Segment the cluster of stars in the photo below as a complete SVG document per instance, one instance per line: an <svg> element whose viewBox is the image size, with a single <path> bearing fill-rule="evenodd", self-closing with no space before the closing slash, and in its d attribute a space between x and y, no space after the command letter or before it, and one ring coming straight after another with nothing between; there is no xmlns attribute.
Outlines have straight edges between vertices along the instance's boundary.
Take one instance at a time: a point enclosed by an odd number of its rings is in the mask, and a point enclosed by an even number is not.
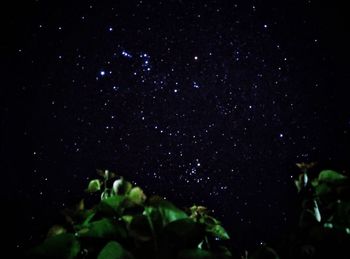
<svg viewBox="0 0 350 259"><path fill-rule="evenodd" d="M121 2L109 7L87 4L79 7L69 23L62 18L57 21L44 21L42 16L33 28L31 42L45 42L45 48L32 50L25 46L17 47L16 55L38 70L45 69L36 79L21 88L25 92L37 85L35 106L32 110L33 120L24 133L33 140L34 175L39 181L32 186L41 200L51 191L47 186L55 184L58 179L72 183L66 192L73 192L74 185L84 185L86 179L94 177L96 167L114 170L145 188L158 190L163 195L185 202L193 201L208 204L231 224L255 223L249 215L261 212L254 208L255 201L268 203L268 209L260 213L267 219L273 209L283 223L287 217L284 208L277 212L290 196L279 197L280 202L267 201L272 192L284 192L291 176L280 165L310 159L320 152L322 135L318 129L327 124L329 118L323 118L313 100L322 90L325 83L319 75L308 70L308 57L299 57L299 51L310 52L323 43L316 33L309 37L295 36L296 49L289 44L290 36L281 37L285 17L278 14L260 15L264 8L253 1L245 5L239 1L224 6L218 2L184 4L184 1L160 1L155 4L138 1L132 8ZM262 230L257 240L265 240L269 236ZM58 183L61 192L67 185ZM309 56L324 60L315 54ZM341 132L347 135L348 128ZM292 18L300 22L297 15ZM33 221L40 219L33 215ZM52 175L44 175L52 170Z"/></svg>

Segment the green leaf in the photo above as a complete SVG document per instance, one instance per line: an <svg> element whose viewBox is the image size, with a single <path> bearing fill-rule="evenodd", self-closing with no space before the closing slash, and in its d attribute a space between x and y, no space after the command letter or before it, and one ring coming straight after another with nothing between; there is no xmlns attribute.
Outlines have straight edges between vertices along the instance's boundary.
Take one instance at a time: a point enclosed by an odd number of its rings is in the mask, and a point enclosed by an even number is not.
<svg viewBox="0 0 350 259"><path fill-rule="evenodd" d="M66 258L68 259L75 258L78 254L80 250L80 245L78 241L74 235L65 233L63 234L57 235L47 239L40 245L33 249L29 254L36 256L41 256L49 258Z"/></svg>
<svg viewBox="0 0 350 259"><path fill-rule="evenodd" d="M115 209L119 208L120 206L123 202L125 198L126 197L119 195L117 195L106 199L101 202L105 204L106 204L112 208Z"/></svg>
<svg viewBox="0 0 350 259"><path fill-rule="evenodd" d="M229 235L228 234L224 228L221 225L217 224L212 226L207 226L207 232L211 233L214 236L220 238L218 239L226 240L230 239Z"/></svg>
<svg viewBox="0 0 350 259"><path fill-rule="evenodd" d="M224 228L221 225L220 221L219 221L213 217L205 214L204 214L200 216L199 221L201 223L205 225L206 227L206 231L213 235L215 237L219 238L223 240L227 240L231 238L229 236L228 234Z"/></svg>
<svg viewBox="0 0 350 259"><path fill-rule="evenodd" d="M124 215L121 217L124 222L128 224L130 224L133 218L133 215Z"/></svg>
<svg viewBox="0 0 350 259"><path fill-rule="evenodd" d="M121 178L114 181L112 189L113 193L113 194L118 195L124 195L128 193L132 188L132 184L124 179L122 176Z"/></svg>
<svg viewBox="0 0 350 259"><path fill-rule="evenodd" d="M183 211L179 209L170 202L169 202L165 200L156 200L158 201L152 203L151 206L153 207L148 207L148 214L149 212L152 218L152 214L156 214L158 212L160 213L162 220L162 222L163 226L173 221L181 219L188 218L188 215Z"/></svg>
<svg viewBox="0 0 350 259"><path fill-rule="evenodd" d="M320 172L318 179L321 182L336 183L341 182L345 179L347 178L347 177L335 171L331 170L324 170Z"/></svg>
<svg viewBox="0 0 350 259"><path fill-rule="evenodd" d="M95 215L96 214L95 212L91 210L92 211L88 211L85 216L86 216L84 222L82 224L83 227L89 226L88 225L92 219Z"/></svg>
<svg viewBox="0 0 350 259"><path fill-rule="evenodd" d="M142 189L138 187L135 187L131 189L128 195L129 200L130 200L134 203L139 204L143 204L146 199L146 197Z"/></svg>
<svg viewBox="0 0 350 259"><path fill-rule="evenodd" d="M111 216L111 217L115 216L119 216L122 212L125 199L125 197L120 195L114 195L116 196L109 197L105 199L102 200L99 205L97 210L103 214L107 216Z"/></svg>
<svg viewBox="0 0 350 259"><path fill-rule="evenodd" d="M208 251L200 249L187 249L185 250L180 251L177 258L180 259L214 259L219 257L215 256L216 255Z"/></svg>
<svg viewBox="0 0 350 259"><path fill-rule="evenodd" d="M331 193L332 192L332 188L330 188L330 186L328 184L324 183L320 183L317 185L315 185L315 194L318 196L325 196Z"/></svg>
<svg viewBox="0 0 350 259"><path fill-rule="evenodd" d="M115 241L111 241L102 249L97 258L98 259L132 259L133 257L130 253L123 248L119 243Z"/></svg>
<svg viewBox="0 0 350 259"><path fill-rule="evenodd" d="M101 190L101 185L100 180L96 179L92 180L89 183L88 187L86 191L90 193L93 193Z"/></svg>
<svg viewBox="0 0 350 259"><path fill-rule="evenodd" d="M211 225L211 226L220 224L220 222L213 217L205 214L204 214L200 216L199 221L199 222L204 224L207 225Z"/></svg>
<svg viewBox="0 0 350 259"><path fill-rule="evenodd" d="M78 232L80 236L80 237L97 238L126 238L127 234L125 229L119 224L117 224L108 219L102 219L102 220L91 222L88 226L88 227L83 229Z"/></svg>
<svg viewBox="0 0 350 259"><path fill-rule="evenodd" d="M57 225L53 225L49 230L47 236L47 237L51 237L62 234L67 232L67 231L63 226Z"/></svg>

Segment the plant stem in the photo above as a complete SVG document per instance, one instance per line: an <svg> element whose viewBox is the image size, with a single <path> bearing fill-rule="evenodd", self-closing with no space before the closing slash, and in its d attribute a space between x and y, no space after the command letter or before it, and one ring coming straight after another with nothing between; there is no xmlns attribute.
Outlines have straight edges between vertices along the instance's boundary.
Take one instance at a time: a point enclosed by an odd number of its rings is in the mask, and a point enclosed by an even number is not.
<svg viewBox="0 0 350 259"><path fill-rule="evenodd" d="M205 241L207 245L207 249L210 250L210 246L209 241L207 235L205 235Z"/></svg>

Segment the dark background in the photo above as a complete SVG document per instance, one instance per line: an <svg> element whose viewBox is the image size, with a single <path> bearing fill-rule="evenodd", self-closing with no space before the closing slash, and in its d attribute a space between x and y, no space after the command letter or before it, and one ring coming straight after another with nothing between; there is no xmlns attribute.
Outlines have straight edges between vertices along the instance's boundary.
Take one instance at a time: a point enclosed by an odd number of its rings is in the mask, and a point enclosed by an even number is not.
<svg viewBox="0 0 350 259"><path fill-rule="evenodd" d="M1 149L3 180L2 187L3 223L10 249L20 249L36 243L44 234L62 208L73 204L82 196L88 180L96 177L96 169L111 169L140 185L147 194L156 193L167 197L180 206L203 204L211 209L231 233L232 241L239 249L250 248L265 242L273 242L293 228L296 220L296 192L292 183L297 170L294 164L301 161L319 161L320 167L329 167L348 172L350 113L348 102L349 75L348 22L345 5L338 1L163 1L74 1L70 2L12 1L10 5L1 7L1 42L3 82L1 88ZM123 50L133 57L123 56Z"/></svg>

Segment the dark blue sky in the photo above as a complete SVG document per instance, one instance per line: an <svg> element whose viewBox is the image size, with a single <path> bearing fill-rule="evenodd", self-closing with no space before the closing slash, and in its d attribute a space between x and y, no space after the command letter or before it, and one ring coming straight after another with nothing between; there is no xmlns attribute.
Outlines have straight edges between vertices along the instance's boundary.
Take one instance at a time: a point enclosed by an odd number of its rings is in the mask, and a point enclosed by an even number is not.
<svg viewBox="0 0 350 259"><path fill-rule="evenodd" d="M348 167L350 117L346 94L349 81L345 16L340 5L323 5L315 1L224 1L130 1L126 3L107 1L83 1L54 4L38 0L11 6L4 12L6 37L2 45L5 55L5 94L2 103L2 150L5 161L4 169L10 183L5 195L5 201L19 204L15 211L20 222L14 244L20 247L31 242L40 231L44 231L54 214L80 197L89 179L96 177L96 169L107 169L115 171L141 186L149 194L155 193L165 196L183 206L202 204L213 210L216 215L232 233L232 241L244 248L275 240L293 226L295 219L295 193L292 177L296 173L295 162L316 160L325 165L344 169Z"/></svg>

